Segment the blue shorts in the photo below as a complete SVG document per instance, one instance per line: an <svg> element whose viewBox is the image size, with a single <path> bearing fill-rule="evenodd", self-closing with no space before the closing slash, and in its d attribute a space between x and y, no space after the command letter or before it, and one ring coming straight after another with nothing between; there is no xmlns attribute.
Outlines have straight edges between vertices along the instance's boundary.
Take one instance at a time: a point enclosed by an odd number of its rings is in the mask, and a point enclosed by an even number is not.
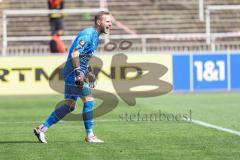
<svg viewBox="0 0 240 160"><path fill-rule="evenodd" d="M77 99L82 97L86 97L90 95L91 95L91 90L88 83L84 83L84 85L82 89L78 88L75 84L75 77L73 76L69 76L65 78L65 85L64 98L67 99L71 99L75 101L77 101Z"/></svg>

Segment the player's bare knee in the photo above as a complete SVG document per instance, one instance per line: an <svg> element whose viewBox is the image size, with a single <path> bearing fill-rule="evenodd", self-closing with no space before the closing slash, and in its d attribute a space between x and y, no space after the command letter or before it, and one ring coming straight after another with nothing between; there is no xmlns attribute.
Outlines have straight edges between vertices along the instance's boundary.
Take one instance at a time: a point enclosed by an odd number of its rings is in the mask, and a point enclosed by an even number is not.
<svg viewBox="0 0 240 160"><path fill-rule="evenodd" d="M83 102L94 101L94 98L92 96L88 96L86 97L82 97L81 99Z"/></svg>
<svg viewBox="0 0 240 160"><path fill-rule="evenodd" d="M75 101L71 99L66 99L65 102L66 105L70 107L75 107L76 105L76 101Z"/></svg>

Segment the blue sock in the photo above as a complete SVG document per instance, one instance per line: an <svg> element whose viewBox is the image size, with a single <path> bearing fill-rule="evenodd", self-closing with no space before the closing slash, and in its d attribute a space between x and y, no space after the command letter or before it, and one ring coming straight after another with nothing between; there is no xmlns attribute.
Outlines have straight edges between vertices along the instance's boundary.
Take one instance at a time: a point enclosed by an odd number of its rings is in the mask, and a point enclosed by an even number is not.
<svg viewBox="0 0 240 160"><path fill-rule="evenodd" d="M55 109L45 121L43 124L44 126L48 128L52 125L56 123L63 118L69 113L73 111L76 108L71 106L72 107L70 107L64 104L64 105L61 106Z"/></svg>
<svg viewBox="0 0 240 160"><path fill-rule="evenodd" d="M93 108L95 104L94 101L86 101L88 102L84 102L83 109L83 117L85 129L87 134L89 134L93 132L92 130L94 121L93 120Z"/></svg>

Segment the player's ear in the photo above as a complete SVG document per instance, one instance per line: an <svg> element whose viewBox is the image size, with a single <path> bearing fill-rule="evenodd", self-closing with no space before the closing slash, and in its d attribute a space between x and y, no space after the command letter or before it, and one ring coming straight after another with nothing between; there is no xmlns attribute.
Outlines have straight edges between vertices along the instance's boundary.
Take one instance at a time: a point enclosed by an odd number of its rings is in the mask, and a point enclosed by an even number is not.
<svg viewBox="0 0 240 160"><path fill-rule="evenodd" d="M101 20L99 18L96 23L99 27L101 24Z"/></svg>

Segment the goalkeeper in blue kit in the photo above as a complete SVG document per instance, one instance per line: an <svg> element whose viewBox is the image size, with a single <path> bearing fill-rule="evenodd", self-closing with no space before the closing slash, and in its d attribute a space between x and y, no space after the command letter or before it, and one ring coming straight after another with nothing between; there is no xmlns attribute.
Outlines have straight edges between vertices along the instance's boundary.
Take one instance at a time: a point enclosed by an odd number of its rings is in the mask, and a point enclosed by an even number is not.
<svg viewBox="0 0 240 160"><path fill-rule="evenodd" d="M94 135L93 130L93 115L94 99L91 94L91 87L94 87L94 85L89 85L85 80L88 75L88 63L91 57L92 57L98 46L99 39L99 35L103 33L107 35L112 24L111 20L111 16L109 12L102 11L98 13L95 17L95 27L90 27L85 29L81 31L73 42L69 50L67 61L65 65L62 73L64 80L65 84L65 88L64 95L65 100L63 105L56 108L42 124L34 129L34 133L38 139L42 143L47 143L45 133L53 124L55 124L65 117L70 112L74 111L77 99L80 98L83 103L83 118L86 134L85 141L88 142L98 143L103 141L99 139Z"/></svg>

